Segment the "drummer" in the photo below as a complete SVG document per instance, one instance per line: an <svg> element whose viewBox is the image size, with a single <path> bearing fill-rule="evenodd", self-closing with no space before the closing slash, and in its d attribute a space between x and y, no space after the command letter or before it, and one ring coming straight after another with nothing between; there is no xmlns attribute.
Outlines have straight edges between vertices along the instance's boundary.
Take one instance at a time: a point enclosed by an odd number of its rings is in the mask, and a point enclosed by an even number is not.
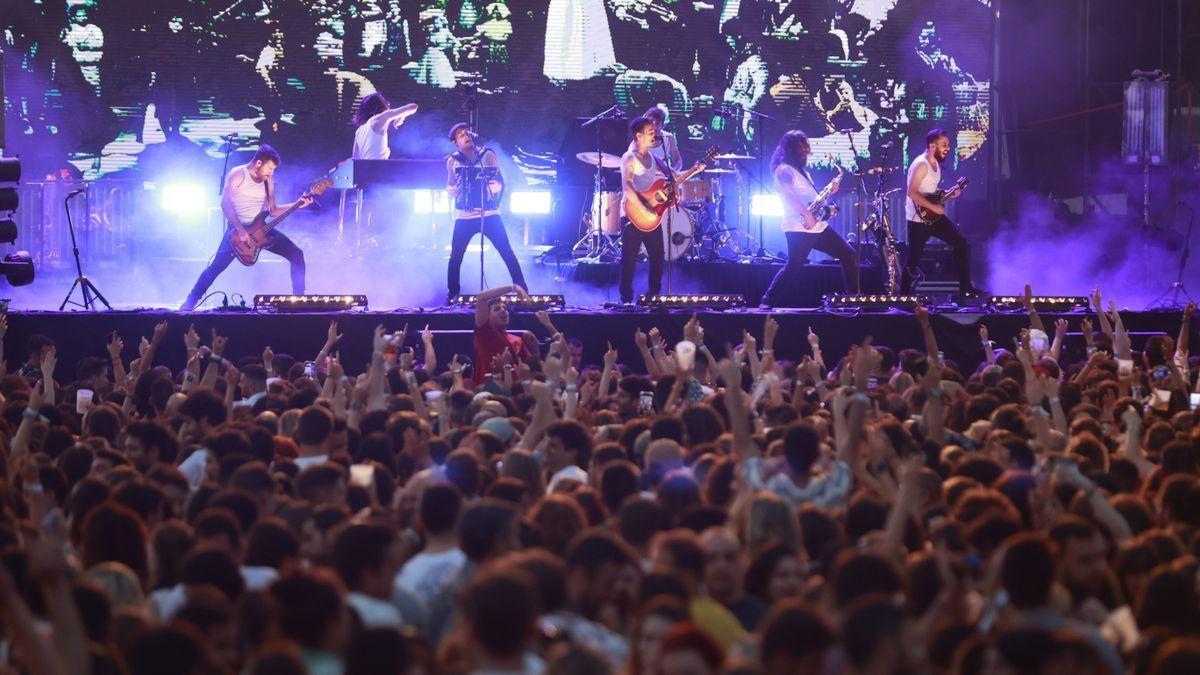
<svg viewBox="0 0 1200 675"><path fill-rule="evenodd" d="M677 171L681 169L683 162L678 148L678 144L674 134L664 130L667 115L665 109L656 105L646 110L643 116L654 122L655 140L650 150L651 155L664 162L673 170ZM636 150L636 140L629 145L629 150Z"/></svg>

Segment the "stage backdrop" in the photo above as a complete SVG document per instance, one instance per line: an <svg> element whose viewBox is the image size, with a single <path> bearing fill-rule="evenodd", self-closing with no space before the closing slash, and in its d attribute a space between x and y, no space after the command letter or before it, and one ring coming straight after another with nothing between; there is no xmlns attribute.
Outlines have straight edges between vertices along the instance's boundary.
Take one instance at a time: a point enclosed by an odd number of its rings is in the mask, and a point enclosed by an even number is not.
<svg viewBox="0 0 1200 675"><path fill-rule="evenodd" d="M710 146L762 159L742 162L741 194L769 191L763 168L781 132L798 127L812 138L814 177L823 184L837 163L843 167L902 166L924 149L924 133L935 125L950 131L955 150L947 177L965 174L981 184L987 168L993 0L157 0L12 0L0 20L7 83L5 152L23 156L27 177L125 178L163 185L182 179L202 181L213 203L229 134L237 134L231 163L242 162L259 141L273 144L284 155L281 194L350 155L353 113L362 96L378 90L395 104L417 102L422 111L390 135L394 157L438 157L452 149L444 134L453 122L472 118L484 142L501 153L511 189L557 183L555 231L523 237L528 244L572 240L592 173L574 154L597 146L619 155L628 139L623 121L581 130L580 121L615 104L633 116L654 105L665 107L689 163ZM776 228L768 221L767 242L782 248ZM964 200L981 200L986 191L978 188Z"/></svg>

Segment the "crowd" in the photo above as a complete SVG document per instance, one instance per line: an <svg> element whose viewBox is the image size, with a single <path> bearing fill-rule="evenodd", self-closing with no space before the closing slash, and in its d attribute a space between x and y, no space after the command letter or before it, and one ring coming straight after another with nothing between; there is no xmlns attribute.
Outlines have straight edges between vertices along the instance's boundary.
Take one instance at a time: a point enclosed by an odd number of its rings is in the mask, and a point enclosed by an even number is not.
<svg viewBox="0 0 1200 675"><path fill-rule="evenodd" d="M107 358L86 357L64 377L50 337L32 337L18 369L0 381L0 662L4 671L42 675L524 673L695 675L723 673L1200 673L1200 429L1190 403L1199 365L1188 358L1190 305L1177 338L1158 334L1135 347L1118 311L1094 295L1093 319L1082 319L1087 362L1063 362L1066 320L1047 327L1029 302L1030 327L1001 349L981 326L980 364L944 362L926 310L916 309L925 344L885 347L866 337L846 354L822 354L819 335L781 335L772 318L731 351L707 345L698 319L669 341L656 330L634 336L640 353L606 352L602 364L580 364L578 336L563 336L542 312L539 333L511 334L506 286L479 294L473 368L439 359L431 332L420 334L421 349L404 349L403 335L376 328L371 362L355 377L337 360L337 323L311 361L186 331L187 366L177 373L154 362L174 326L159 324L128 363L122 338L112 335ZM774 358L776 340L807 341L811 353L797 363Z"/></svg>

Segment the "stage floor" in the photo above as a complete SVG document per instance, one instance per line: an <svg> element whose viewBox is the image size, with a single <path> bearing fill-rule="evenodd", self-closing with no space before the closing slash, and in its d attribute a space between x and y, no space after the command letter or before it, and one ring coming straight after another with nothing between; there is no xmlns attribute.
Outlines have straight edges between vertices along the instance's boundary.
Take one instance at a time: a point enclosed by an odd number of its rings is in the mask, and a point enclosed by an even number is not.
<svg viewBox="0 0 1200 675"><path fill-rule="evenodd" d="M409 329L408 344L417 345L417 331L428 325L435 334L435 345L441 362L446 364L455 353L473 357L473 312L465 309L416 309L399 311L298 314L263 314L247 312L202 312L184 313L156 310L133 312L9 312L5 351L11 373L26 357L25 344L31 334L42 333L57 341L60 380L72 380L78 360L86 356L106 357L106 343L114 329L125 340L125 359L136 358L139 337L151 335L155 323L168 321L168 335L156 361L177 370L185 365L183 334L193 324L207 345L213 329L231 339L225 356L233 360L259 355L267 344L277 353L288 353L300 360L313 358L323 343L329 321L336 320L344 337L338 347L350 373L360 372L370 356L372 329L380 323L389 330ZM854 344L871 335L875 344L899 348L922 348L922 335L917 320L908 312L864 313L844 315L817 310L734 310L697 312L705 331L706 342L717 356L724 355L726 345L741 343L744 329L761 338L764 319L769 314L781 324L775 350L779 359L797 359L810 353L806 337L810 326L818 335L830 366ZM632 311L568 309L552 312L554 324L569 337L583 340L585 364L599 364L608 340L620 351L621 361L640 371L642 367L633 340L634 331L658 327L670 345L681 339L684 325L693 314L689 311ZM972 369L984 358L978 334L979 324L987 324L993 341L1007 346L1029 320L1023 313L990 314L966 311L937 313L931 318L943 353L964 368ZM1151 334L1177 334L1182 313L1172 312L1123 312L1137 350ZM1083 313L1041 315L1048 326L1061 315L1069 321L1069 331L1064 358L1076 361L1084 357L1084 345L1079 330ZM542 339L548 337L531 314L514 314L511 330L531 330Z"/></svg>

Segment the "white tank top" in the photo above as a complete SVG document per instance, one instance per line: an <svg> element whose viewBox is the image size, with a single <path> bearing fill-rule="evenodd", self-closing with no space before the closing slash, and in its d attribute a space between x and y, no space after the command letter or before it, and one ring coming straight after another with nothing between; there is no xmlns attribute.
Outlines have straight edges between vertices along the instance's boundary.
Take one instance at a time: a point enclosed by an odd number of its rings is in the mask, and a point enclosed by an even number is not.
<svg viewBox="0 0 1200 675"><path fill-rule="evenodd" d="M352 158L356 159L381 160L390 158L390 150L385 126L385 133L376 133L372 127L373 118L358 127L355 134L355 139Z"/></svg>
<svg viewBox="0 0 1200 675"><path fill-rule="evenodd" d="M649 167L645 166L633 150L629 150L622 157L622 173L628 166L633 175L622 177L630 181L637 192L644 192L650 189L657 178L661 175L656 162L652 161Z"/></svg>
<svg viewBox="0 0 1200 675"><path fill-rule="evenodd" d="M909 185L917 168L924 162L927 166L928 170L918 187L918 191L922 194L930 194L937 191L941 179L940 167L937 162L929 163L924 152L910 163L907 174ZM916 205L910 197L906 197L905 204L906 220L915 222L920 220L916 209Z"/></svg>
<svg viewBox="0 0 1200 675"><path fill-rule="evenodd" d="M774 175L775 188L780 197L783 213L781 227L784 232L803 232L815 234L823 232L829 225L824 221L818 221L812 229L806 228L803 212L799 207L797 203L810 204L817 198L817 191L809 178L793 167L787 164L781 164ZM791 175L791 183L787 184L780 179L782 175Z"/></svg>
<svg viewBox="0 0 1200 675"><path fill-rule="evenodd" d="M241 224L246 225L253 221L256 216L266 208L267 188L265 182L256 182L252 177L246 164L232 169L231 175L241 171L243 179L240 185L234 184L227 185L226 193Z"/></svg>

